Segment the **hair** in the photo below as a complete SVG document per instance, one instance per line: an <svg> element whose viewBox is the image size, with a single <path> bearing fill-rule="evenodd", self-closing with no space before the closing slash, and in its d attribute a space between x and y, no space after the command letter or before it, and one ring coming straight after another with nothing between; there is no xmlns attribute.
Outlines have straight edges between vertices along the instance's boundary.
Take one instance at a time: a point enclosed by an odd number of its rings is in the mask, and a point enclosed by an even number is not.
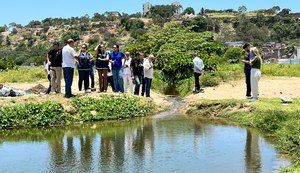
<svg viewBox="0 0 300 173"><path fill-rule="evenodd" d="M119 50L119 45L118 44L114 44L114 46L116 46Z"/></svg>
<svg viewBox="0 0 300 173"><path fill-rule="evenodd" d="M87 47L85 48L88 49L88 45L85 43L84 42L81 46L81 47L83 46Z"/></svg>
<svg viewBox="0 0 300 173"><path fill-rule="evenodd" d="M243 46L243 50L244 49L250 46L250 44L249 43L245 43Z"/></svg>
<svg viewBox="0 0 300 173"><path fill-rule="evenodd" d="M59 46L59 42L55 42L57 41L53 42L53 47L55 45Z"/></svg>
<svg viewBox="0 0 300 173"><path fill-rule="evenodd" d="M253 54L253 55L261 57L260 56L259 50L255 47L251 48L250 50Z"/></svg>
<svg viewBox="0 0 300 173"><path fill-rule="evenodd" d="M72 39L68 39L67 42L69 44L75 41Z"/></svg>

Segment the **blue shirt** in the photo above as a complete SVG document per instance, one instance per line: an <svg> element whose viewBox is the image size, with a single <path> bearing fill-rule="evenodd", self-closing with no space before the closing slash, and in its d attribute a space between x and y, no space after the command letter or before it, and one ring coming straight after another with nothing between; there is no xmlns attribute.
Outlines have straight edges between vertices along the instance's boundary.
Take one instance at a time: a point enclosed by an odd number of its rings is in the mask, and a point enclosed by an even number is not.
<svg viewBox="0 0 300 173"><path fill-rule="evenodd" d="M114 51L111 51L109 55L110 59L115 62L114 63L112 66L112 69L117 68L122 68L122 58L126 55L121 51L119 51L119 52L115 54Z"/></svg>
<svg viewBox="0 0 300 173"><path fill-rule="evenodd" d="M250 74L251 72L251 65L250 64L246 64L245 62L244 67L244 73L246 74ZM246 61L249 61L254 57L252 53L250 51L245 58Z"/></svg>

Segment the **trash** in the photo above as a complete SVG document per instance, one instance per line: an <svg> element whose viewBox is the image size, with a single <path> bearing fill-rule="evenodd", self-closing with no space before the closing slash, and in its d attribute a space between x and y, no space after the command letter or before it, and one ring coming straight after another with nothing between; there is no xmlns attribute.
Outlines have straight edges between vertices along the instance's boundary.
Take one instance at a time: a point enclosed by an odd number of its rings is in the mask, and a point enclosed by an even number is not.
<svg viewBox="0 0 300 173"><path fill-rule="evenodd" d="M288 104L293 102L294 101L290 98L286 97L280 97L281 101L284 103L288 103Z"/></svg>

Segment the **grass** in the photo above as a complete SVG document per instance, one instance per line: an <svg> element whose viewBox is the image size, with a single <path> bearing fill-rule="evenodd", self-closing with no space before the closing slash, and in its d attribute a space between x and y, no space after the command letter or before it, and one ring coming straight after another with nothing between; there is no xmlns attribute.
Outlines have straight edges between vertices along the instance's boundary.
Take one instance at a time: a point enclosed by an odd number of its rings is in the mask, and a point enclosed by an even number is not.
<svg viewBox="0 0 300 173"><path fill-rule="evenodd" d="M31 83L43 80L47 81L47 75L43 68L35 67L37 68L20 68L7 71L4 71L0 72L0 83L23 83L27 82Z"/></svg>
<svg viewBox="0 0 300 173"><path fill-rule="evenodd" d="M216 118L230 121L238 123L244 126L251 127L264 131L271 135L275 138L276 143L276 147L281 151L291 156L295 165L291 168L282 170L282 172L300 172L300 140L299 136L300 126L300 99L295 99L293 103L286 105L281 103L280 99L262 99L258 102L255 102L251 105L244 103L244 100L237 100L231 99L229 100L217 100L219 101L203 100L199 101L190 106L189 111L188 109L187 114L197 116L202 116L212 118Z"/></svg>

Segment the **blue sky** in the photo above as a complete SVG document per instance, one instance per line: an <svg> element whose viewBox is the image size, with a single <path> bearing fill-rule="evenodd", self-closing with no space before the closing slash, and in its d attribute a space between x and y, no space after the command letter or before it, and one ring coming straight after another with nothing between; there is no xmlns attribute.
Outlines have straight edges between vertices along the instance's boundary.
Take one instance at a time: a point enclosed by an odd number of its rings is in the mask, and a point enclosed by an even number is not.
<svg viewBox="0 0 300 173"><path fill-rule="evenodd" d="M51 16L52 18L59 17L65 18L74 17L79 17L88 14L91 18L95 12L102 13L109 11L116 11L129 13L142 12L142 4L145 2L149 2L155 5L166 4L170 4L176 0L116 0L112 1L96 0L25 0L2 0L1 7L0 26L14 22L24 25L28 24L32 20L41 20ZM201 8L222 10L225 9L233 9L237 10L239 6L245 5L249 11L259 9L267 9L276 6L280 6L281 8L289 8L293 12L300 12L299 0L178 0L182 5L184 9L187 7L193 7L198 14Z"/></svg>

